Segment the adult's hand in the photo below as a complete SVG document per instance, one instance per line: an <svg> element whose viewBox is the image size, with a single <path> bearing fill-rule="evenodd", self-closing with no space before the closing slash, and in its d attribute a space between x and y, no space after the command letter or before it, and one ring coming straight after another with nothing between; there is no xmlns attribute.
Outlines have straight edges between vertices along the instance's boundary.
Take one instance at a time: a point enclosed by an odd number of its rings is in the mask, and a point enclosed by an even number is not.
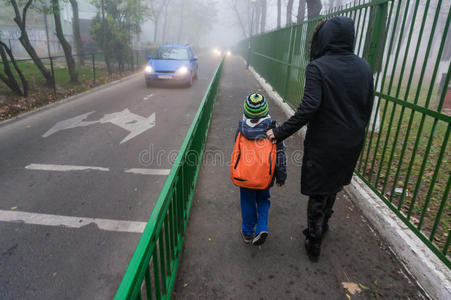
<svg viewBox="0 0 451 300"><path fill-rule="evenodd" d="M266 131L266 135L268 139L271 139L269 140L273 142L277 139L276 138L272 129L268 129L270 130Z"/></svg>

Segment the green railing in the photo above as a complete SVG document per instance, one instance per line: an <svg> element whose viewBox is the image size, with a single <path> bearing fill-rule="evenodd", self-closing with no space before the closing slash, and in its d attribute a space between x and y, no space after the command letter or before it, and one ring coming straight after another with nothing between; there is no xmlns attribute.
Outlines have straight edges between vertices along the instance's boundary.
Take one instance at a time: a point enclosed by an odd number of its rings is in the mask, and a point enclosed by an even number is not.
<svg viewBox="0 0 451 300"><path fill-rule="evenodd" d="M120 285L114 299L170 299L174 285L186 228L204 149L211 117L222 70L223 61L221 61L202 101L161 192Z"/></svg>
<svg viewBox="0 0 451 300"><path fill-rule="evenodd" d="M382 0L364 1L360 0L345 6L323 12L320 17L274 31L262 34L240 42L238 47L241 54L250 64L281 96L293 108L298 106L303 96L305 67L308 63L309 42L315 25L322 20L335 16L347 16L355 21L355 53L368 61L373 68L375 79L375 103L371 120L367 129L366 142L355 172L445 264L450 268L451 218L451 206L449 194L451 182L451 147L449 138L451 129L451 87L449 87L451 74L451 32L450 28L451 12L451 0Z"/></svg>

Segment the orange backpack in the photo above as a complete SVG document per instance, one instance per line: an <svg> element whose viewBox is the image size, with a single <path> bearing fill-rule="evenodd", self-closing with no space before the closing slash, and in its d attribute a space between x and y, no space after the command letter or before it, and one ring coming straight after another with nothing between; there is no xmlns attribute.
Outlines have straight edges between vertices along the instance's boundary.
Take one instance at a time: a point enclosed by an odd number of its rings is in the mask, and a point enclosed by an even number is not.
<svg viewBox="0 0 451 300"><path fill-rule="evenodd" d="M234 149L232 155L230 170L230 176L234 184L237 186L246 188L262 190L268 188L274 175L276 160L276 144L272 144L270 140L266 138L257 140L250 140L246 138L239 132L235 142Z"/></svg>

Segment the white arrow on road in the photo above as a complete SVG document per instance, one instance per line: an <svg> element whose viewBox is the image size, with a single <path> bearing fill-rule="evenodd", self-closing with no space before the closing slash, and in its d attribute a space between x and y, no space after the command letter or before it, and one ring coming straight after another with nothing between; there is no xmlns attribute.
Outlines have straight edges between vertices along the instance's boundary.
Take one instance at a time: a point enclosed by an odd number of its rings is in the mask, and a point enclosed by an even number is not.
<svg viewBox="0 0 451 300"><path fill-rule="evenodd" d="M121 144L128 141L155 126L155 112L146 118L130 112L128 109L124 109L123 111L104 115L100 120L94 121L84 121L90 114L94 113L94 111L83 114L66 120L57 122L55 125L41 136L45 138L59 131L69 129L97 124L111 123L124 129L130 132L121 142Z"/></svg>
<svg viewBox="0 0 451 300"><path fill-rule="evenodd" d="M83 121L91 114L95 112L93 111L62 121L58 122L41 137L45 138L61 130L69 129L79 127L88 126L99 122L97 121Z"/></svg>

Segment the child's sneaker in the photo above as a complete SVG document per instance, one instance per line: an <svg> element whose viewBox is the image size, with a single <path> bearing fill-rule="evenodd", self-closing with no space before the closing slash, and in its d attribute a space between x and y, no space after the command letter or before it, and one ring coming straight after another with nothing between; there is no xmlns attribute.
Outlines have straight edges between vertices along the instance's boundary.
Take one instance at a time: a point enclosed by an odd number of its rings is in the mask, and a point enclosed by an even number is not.
<svg viewBox="0 0 451 300"><path fill-rule="evenodd" d="M262 231L252 240L252 244L255 246L262 245L267 237L268 236L268 232L266 231Z"/></svg>
<svg viewBox="0 0 451 300"><path fill-rule="evenodd" d="M249 244L251 243L254 237L252 236L254 235L246 235L242 230L241 233L244 243Z"/></svg>

